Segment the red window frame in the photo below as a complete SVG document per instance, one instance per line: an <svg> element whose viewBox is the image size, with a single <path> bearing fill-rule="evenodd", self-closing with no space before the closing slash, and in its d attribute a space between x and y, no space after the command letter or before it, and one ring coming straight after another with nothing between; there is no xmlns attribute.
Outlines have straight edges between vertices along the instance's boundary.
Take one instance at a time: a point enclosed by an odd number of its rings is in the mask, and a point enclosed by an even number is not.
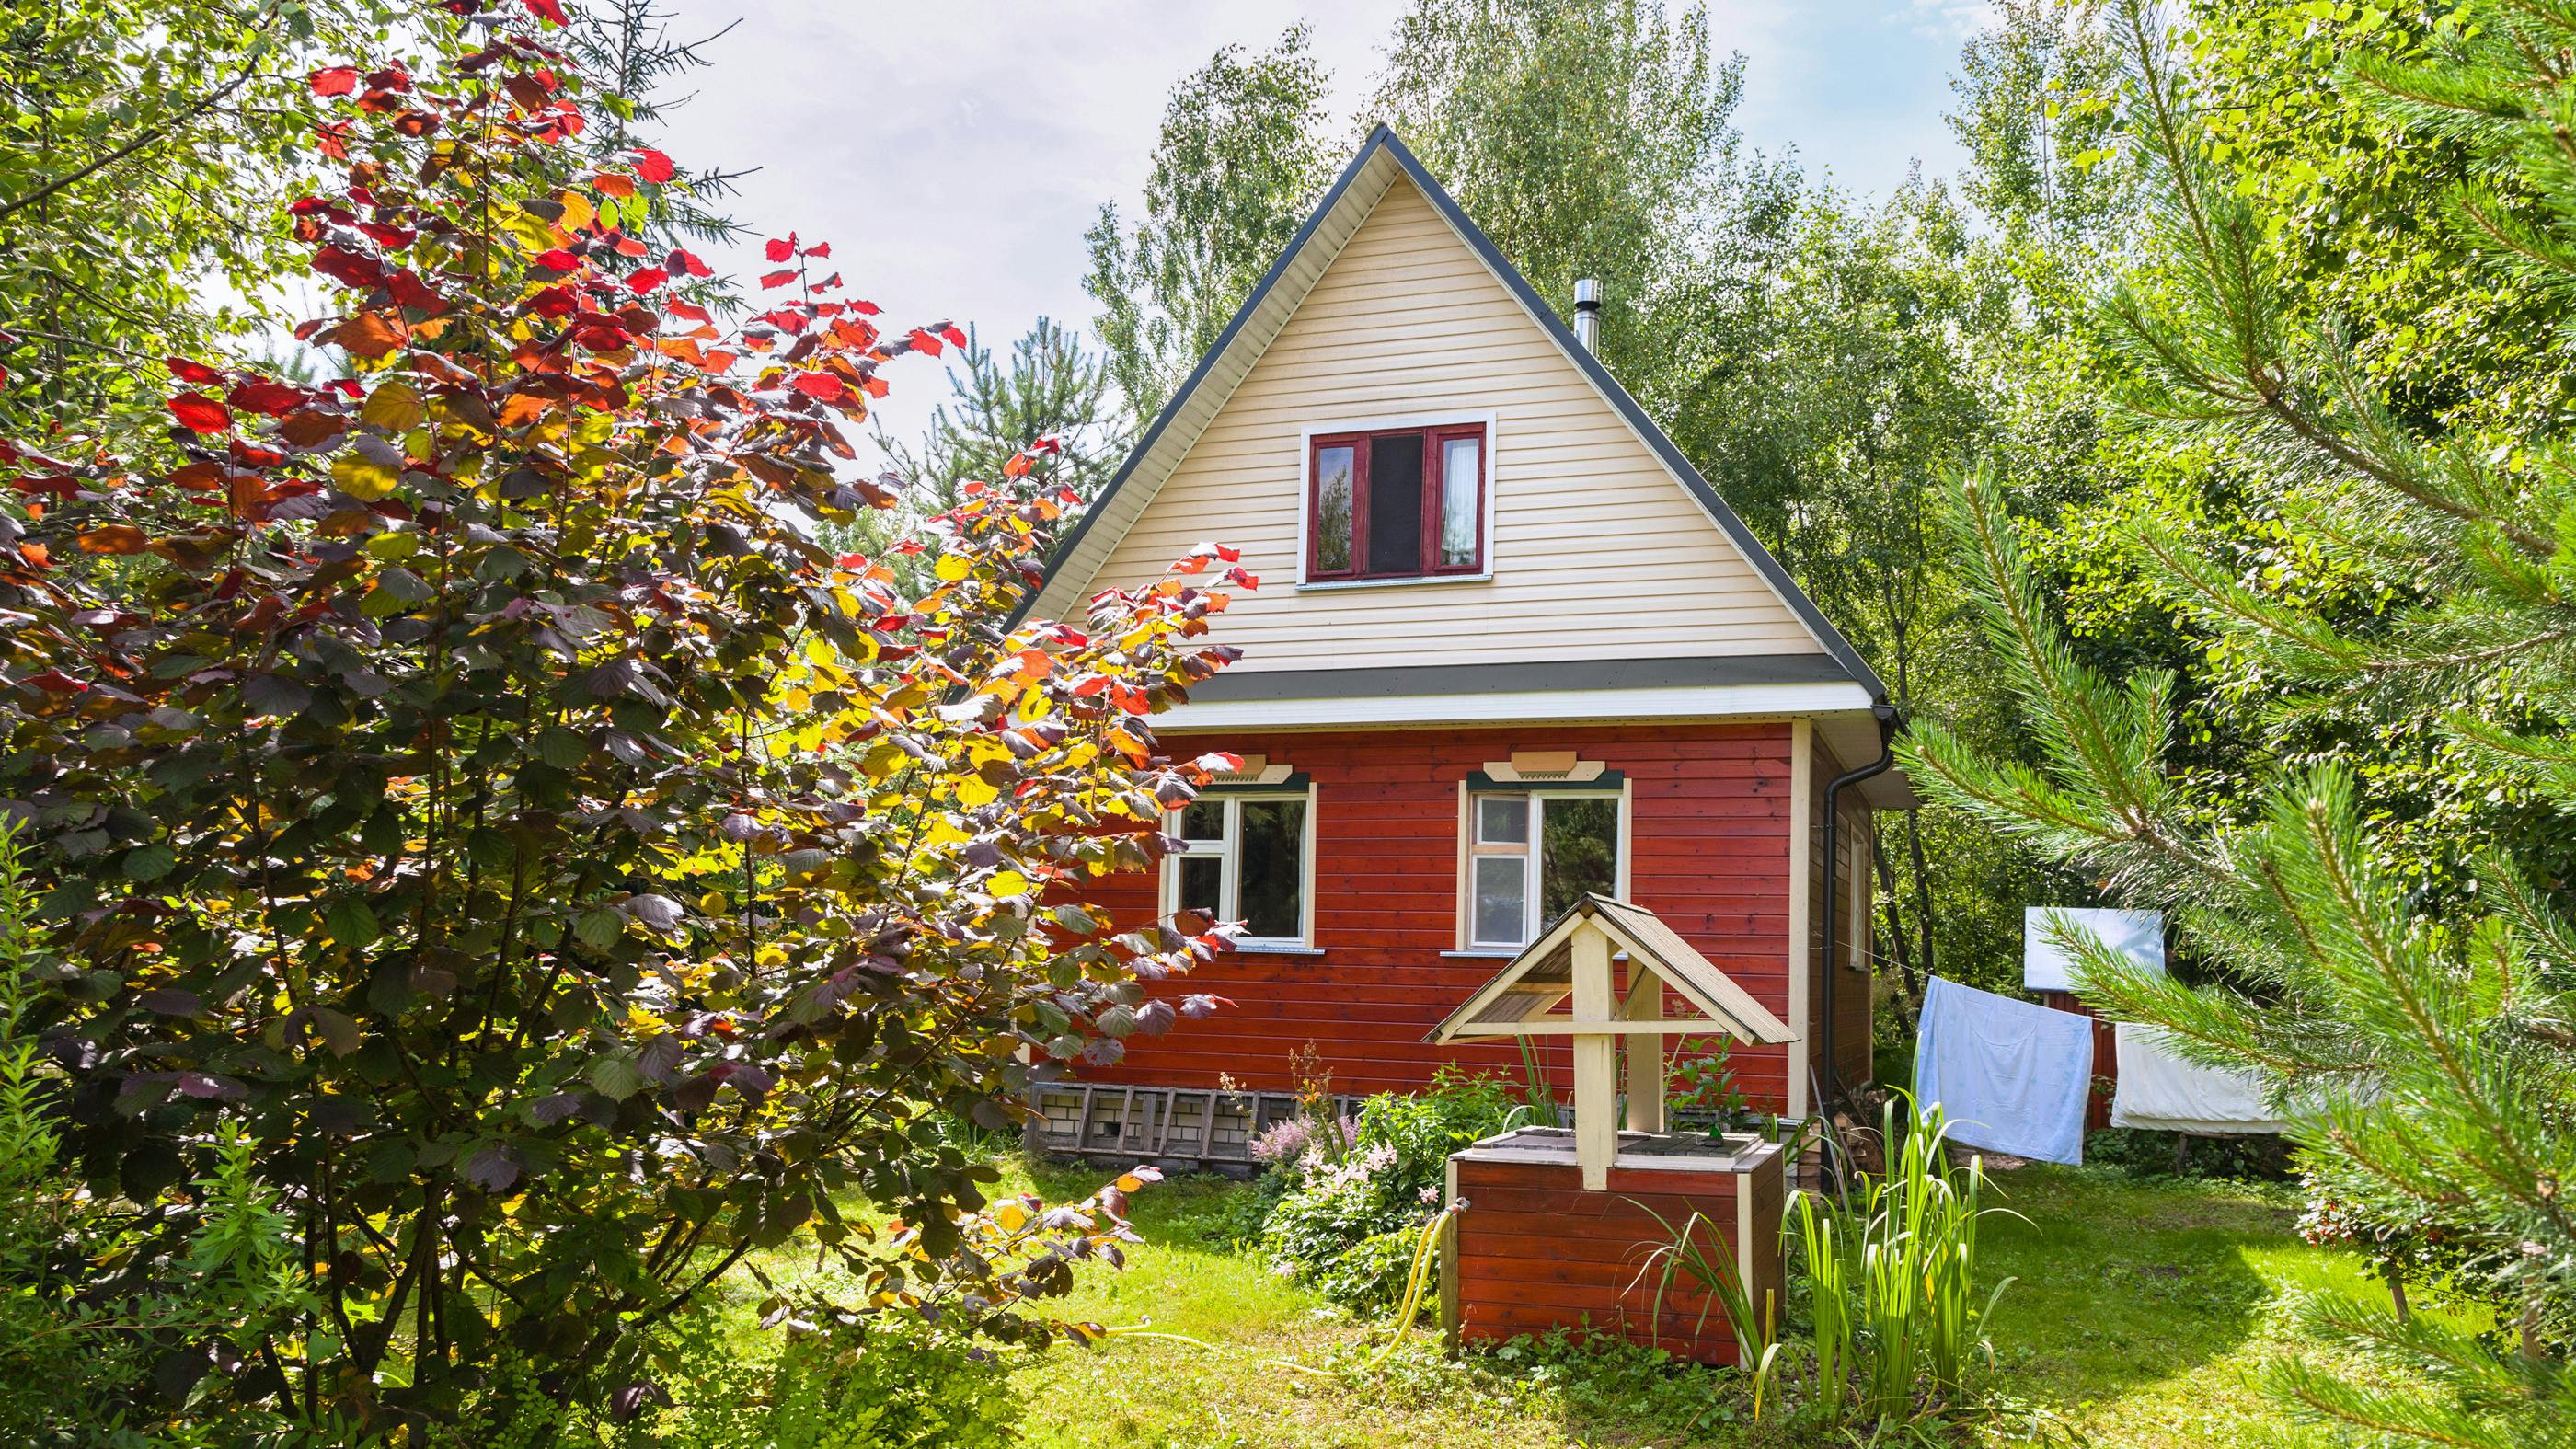
<svg viewBox="0 0 2576 1449"><path fill-rule="evenodd" d="M1486 558L1486 487L1490 469L1488 429L1482 422L1320 434L1310 438L1305 491L1306 581L1327 582L1470 576L1483 574ZM1370 458L1377 439L1418 436L1423 450L1421 552L1414 567L1380 571L1368 569L1368 481ZM1445 480L1440 463L1447 442L1471 438L1477 445L1476 486L1473 505L1477 544L1471 561L1461 564L1440 565L1440 510ZM1321 452L1334 446L1352 449L1351 563L1349 568L1328 571L1320 563Z"/></svg>

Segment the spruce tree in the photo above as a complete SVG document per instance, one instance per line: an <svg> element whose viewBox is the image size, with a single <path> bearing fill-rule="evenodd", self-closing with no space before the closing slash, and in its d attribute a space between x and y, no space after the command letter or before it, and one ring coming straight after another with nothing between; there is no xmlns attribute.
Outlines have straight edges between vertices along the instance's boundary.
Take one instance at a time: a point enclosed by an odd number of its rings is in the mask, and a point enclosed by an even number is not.
<svg viewBox="0 0 2576 1449"><path fill-rule="evenodd" d="M2160 1025L2196 1060L2257 1070L2294 1122L2312 1184L2378 1226L2430 1226L2469 1284L2494 1296L2502 1332L2481 1337L2436 1318L2327 1295L2306 1303L2306 1326L2350 1358L2396 1371L2344 1376L2314 1357L2274 1367L2270 1385L2309 1418L2361 1433L2461 1445L2576 1444L2576 1390L2563 1358L2576 1318L2576 1031L2576 918L2535 854L2499 845L2467 909L2431 911L2387 865L2345 766L2278 771L2258 801L2214 799L2175 765L2174 675L2150 669L2110 678L2070 650L1991 479L1973 477L1954 498L1953 525L2000 672L2034 730L2032 760L1987 755L1933 723L1920 726L1904 755L1921 789L2094 876L2115 899L2172 911L2184 953L2217 979L2197 986L2134 969L2089 938L2076 939L2086 998L2110 1016ZM2374 606L2329 614L2256 561L2221 554L2182 526L2141 522L2130 542L2147 575L2225 651L2303 686L2314 706L2439 715L2467 769L2503 769L2534 798L2576 808L2576 585L2564 532L2576 501L2576 459L2561 421L2543 415L2510 439L2393 413L2333 321L2295 307L2261 213L2209 149L2153 13L2127 10L2129 120L2160 190L2146 260L2106 298L2102 329L2123 364L2118 403L2130 425L2209 445L2253 479L2251 507L2277 519L2280 559L2350 581ZM2576 286L2576 183L2561 129L2576 89L2558 58L2576 50L2576 13L2554 5L2466 5L2384 53L2354 56L2336 79L2383 115L2393 144L2460 148L2480 182L2451 195L2425 245L2463 248L2509 286Z"/></svg>

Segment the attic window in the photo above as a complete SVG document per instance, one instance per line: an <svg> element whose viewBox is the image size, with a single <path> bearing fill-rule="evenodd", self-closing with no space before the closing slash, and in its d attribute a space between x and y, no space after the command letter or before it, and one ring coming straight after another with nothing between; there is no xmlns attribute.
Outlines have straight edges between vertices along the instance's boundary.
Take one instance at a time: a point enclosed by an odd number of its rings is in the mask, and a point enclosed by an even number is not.
<svg viewBox="0 0 2576 1449"><path fill-rule="evenodd" d="M1484 423L1321 435L1312 439L1308 468L1306 582L1328 582L1480 575L1485 567L1485 490L1487 435Z"/></svg>

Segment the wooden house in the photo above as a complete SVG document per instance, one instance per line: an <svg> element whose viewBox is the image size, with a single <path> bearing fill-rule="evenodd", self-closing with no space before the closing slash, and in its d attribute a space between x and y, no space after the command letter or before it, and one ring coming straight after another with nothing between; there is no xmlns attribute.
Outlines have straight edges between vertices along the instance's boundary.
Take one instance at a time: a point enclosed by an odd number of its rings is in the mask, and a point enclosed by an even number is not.
<svg viewBox="0 0 2576 1449"><path fill-rule="evenodd" d="M1523 1062L1508 1043L1431 1044L1430 1029L1587 891L1646 907L1798 1034L1788 1045L1738 1049L1735 1070L1757 1106L1803 1116L1820 1081L1870 1077L1867 870L1871 810L1905 801L1902 775L1883 766L1892 716L1881 681L1582 341L1597 299L1567 327L1390 130L1366 142L1059 551L1033 611L1078 620L1095 590L1146 583L1202 540L1236 546L1262 586L1235 597L1216 634L1244 657L1155 723L1174 752L1233 751L1246 765L1170 823L1185 844L1158 876L1112 882L1101 897L1130 920L1193 907L1245 925L1232 953L1171 989L1215 993L1231 1003L1082 1076L1123 1087L1288 1089L1292 1054L1311 1044L1338 1093L1421 1088L1444 1061L1519 1076Z"/></svg>

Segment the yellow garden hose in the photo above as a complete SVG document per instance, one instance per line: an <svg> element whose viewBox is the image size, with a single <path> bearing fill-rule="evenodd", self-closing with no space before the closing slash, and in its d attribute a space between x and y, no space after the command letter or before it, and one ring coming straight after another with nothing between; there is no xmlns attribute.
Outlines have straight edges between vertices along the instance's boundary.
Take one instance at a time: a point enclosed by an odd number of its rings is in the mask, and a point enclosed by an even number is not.
<svg viewBox="0 0 2576 1449"><path fill-rule="evenodd" d="M1406 1289L1392 1336L1377 1354L1357 1369L1323 1370L1282 1359L1264 1359L1263 1364L1319 1378L1342 1378L1362 1375L1376 1370L1403 1340L1418 1315L1439 1230L1450 1216L1466 1207L1463 1202L1450 1203L1424 1225L1413 1258ZM1176 1341L1213 1352L1224 1352L1224 1348L1184 1335L1152 1330L1143 1324L1108 1328L1107 1334Z"/></svg>

